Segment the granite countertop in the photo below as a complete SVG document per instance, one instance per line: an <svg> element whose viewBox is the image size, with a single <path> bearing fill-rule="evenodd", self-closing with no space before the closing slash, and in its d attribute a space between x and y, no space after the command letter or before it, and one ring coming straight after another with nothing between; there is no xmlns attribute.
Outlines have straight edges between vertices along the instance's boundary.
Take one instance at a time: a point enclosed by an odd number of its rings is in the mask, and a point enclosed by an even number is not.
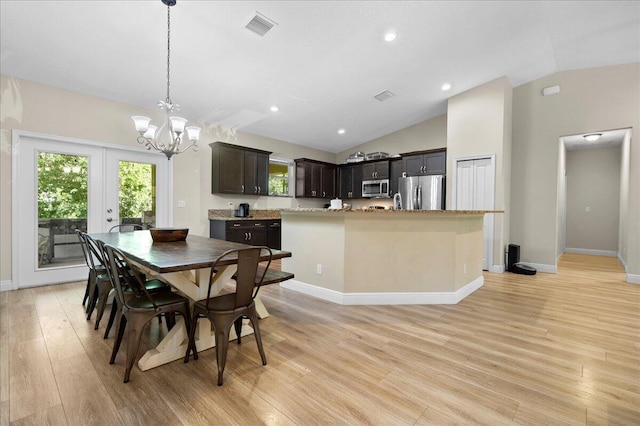
<svg viewBox="0 0 640 426"><path fill-rule="evenodd" d="M471 214L498 213L504 213L504 210L405 210L383 209L370 208L354 209L334 209L312 208L300 208L296 209L282 209L281 212L316 212L339 213L373 213L390 215L391 214Z"/></svg>
<svg viewBox="0 0 640 426"><path fill-rule="evenodd" d="M232 221L243 220L268 220L281 219L280 210L250 210L250 217L237 217L231 216L231 209L209 209L208 212L208 219L211 220Z"/></svg>

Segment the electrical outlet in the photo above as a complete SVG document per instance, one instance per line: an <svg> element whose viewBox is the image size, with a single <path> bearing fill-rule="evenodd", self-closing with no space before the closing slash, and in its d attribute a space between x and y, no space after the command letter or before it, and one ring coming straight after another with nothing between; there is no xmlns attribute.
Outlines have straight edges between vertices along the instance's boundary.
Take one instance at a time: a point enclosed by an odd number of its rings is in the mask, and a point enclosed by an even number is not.
<svg viewBox="0 0 640 426"><path fill-rule="evenodd" d="M322 266L321 264L317 264L316 273L316 274L321 275L322 275Z"/></svg>
<svg viewBox="0 0 640 426"><path fill-rule="evenodd" d="M178 203L178 207L181 208L185 208L186 206L186 202L182 200L179 200Z"/></svg>

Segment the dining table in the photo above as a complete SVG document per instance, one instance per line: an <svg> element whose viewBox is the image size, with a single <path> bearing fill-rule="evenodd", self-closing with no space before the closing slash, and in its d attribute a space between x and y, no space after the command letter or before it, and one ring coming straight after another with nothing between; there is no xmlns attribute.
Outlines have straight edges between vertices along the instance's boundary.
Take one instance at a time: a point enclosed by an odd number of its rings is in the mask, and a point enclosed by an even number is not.
<svg viewBox="0 0 640 426"><path fill-rule="evenodd" d="M149 230L141 231L88 234L94 239L114 247L123 252L130 261L150 278L160 279L194 302L205 299L209 296L208 291L211 268L217 258L228 250L249 248L249 245L189 234L184 241L159 242L153 240ZM138 367L143 371L183 358L186 352L188 340L187 330L183 319L179 318L174 326L161 340L156 347L149 350L138 360ZM216 270L212 277L211 297L217 295L232 278L237 269L237 256L229 256L216 265ZM196 333L196 346L199 352L215 346L215 333L209 321L203 319L198 322ZM263 318L269 314L258 296L255 301L259 316ZM291 252L272 249L272 259L291 257ZM253 329L246 323L242 328L242 336L253 334ZM230 340L236 339L235 330L231 330ZM268 254L265 250L262 260L268 260Z"/></svg>

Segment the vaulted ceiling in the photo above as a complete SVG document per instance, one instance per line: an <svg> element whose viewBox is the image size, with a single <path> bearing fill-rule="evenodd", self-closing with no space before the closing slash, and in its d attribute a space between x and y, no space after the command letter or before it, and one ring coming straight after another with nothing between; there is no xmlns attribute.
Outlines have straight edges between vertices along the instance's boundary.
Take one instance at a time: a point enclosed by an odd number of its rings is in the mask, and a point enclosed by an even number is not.
<svg viewBox="0 0 640 426"><path fill-rule="evenodd" d="M447 98L505 75L514 87L558 71L640 61L640 2L604 1L458 1L454 2L436 1L179 1L171 10L171 98L182 106L181 115L193 120L214 123L293 143L338 152L446 112ZM0 69L1 73L148 108L166 96L167 8L159 1L84 1L0 1ZM244 27L257 12L276 24L262 38ZM387 89L395 95L383 102L373 97ZM398 36L389 43L382 37L391 30ZM449 92L440 90L444 82L453 85ZM276 113L269 109L275 104L280 108Z"/></svg>

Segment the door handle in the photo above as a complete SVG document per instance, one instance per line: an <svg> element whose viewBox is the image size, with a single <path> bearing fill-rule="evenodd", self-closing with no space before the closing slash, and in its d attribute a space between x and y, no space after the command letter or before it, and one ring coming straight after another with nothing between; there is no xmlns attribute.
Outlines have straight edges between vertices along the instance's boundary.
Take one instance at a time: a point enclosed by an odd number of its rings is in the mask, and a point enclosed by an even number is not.
<svg viewBox="0 0 640 426"><path fill-rule="evenodd" d="M110 217L106 219L108 223L109 222L112 222L114 220Z"/></svg>
<svg viewBox="0 0 640 426"><path fill-rule="evenodd" d="M110 208L108 210L107 208L107 213L112 213L113 210Z"/></svg>

